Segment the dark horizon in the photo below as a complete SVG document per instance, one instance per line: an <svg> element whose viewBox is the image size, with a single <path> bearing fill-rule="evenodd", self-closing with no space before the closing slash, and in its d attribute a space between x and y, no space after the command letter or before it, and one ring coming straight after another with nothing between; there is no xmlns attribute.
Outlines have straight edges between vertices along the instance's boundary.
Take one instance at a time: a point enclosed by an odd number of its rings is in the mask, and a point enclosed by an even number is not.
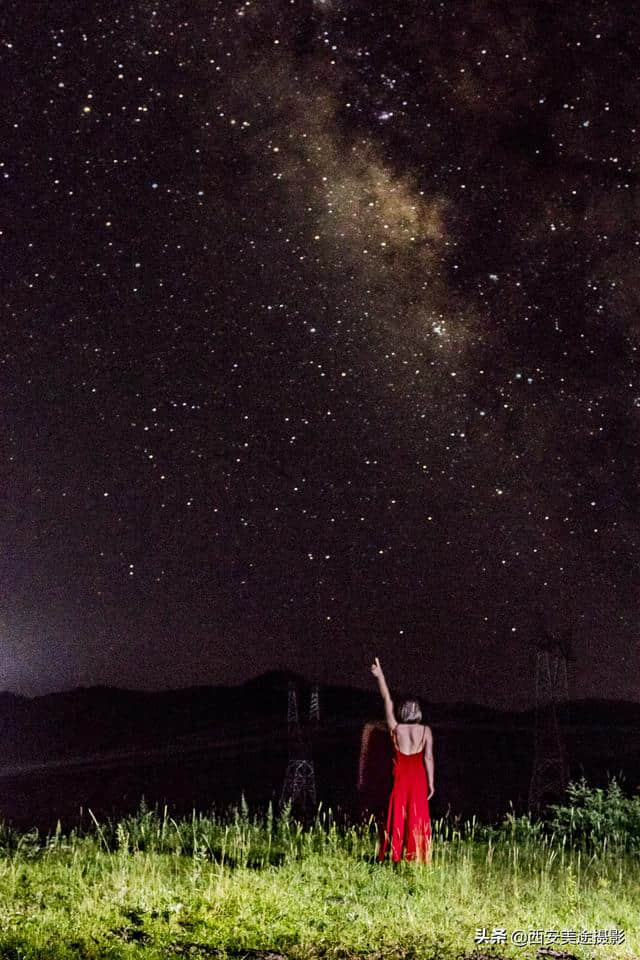
<svg viewBox="0 0 640 960"><path fill-rule="evenodd" d="M81 684L77 686L63 689L54 689L31 695L0 689L0 701L3 697L18 698L30 701L67 695L105 691L126 694L183 694L189 692L198 693L206 690L232 692L247 687L263 690L279 689L282 696L283 719L286 714L286 693L289 680L293 681L300 696L306 697L315 685L319 684L321 704L323 690L346 695L351 691L369 697L372 705L377 705L378 709L373 711L370 721L385 724L383 703L378 691L368 686L354 686L343 682L321 683L311 675L304 675L292 670L275 668L249 677L237 684L215 684L203 682L194 684L148 688L142 687L129 687L115 684L99 683ZM417 697L425 715L422 721L429 722L429 710L476 710L516 715L523 714L531 715L535 709L535 698L528 704L519 704L515 707L511 707L471 700L462 701L453 699L429 700L418 693ZM616 707L640 706L640 701L603 697L570 697L567 701L559 700L558 705L560 711L578 707L586 708L601 705ZM417 691L410 689L400 689L391 692L396 710L404 698L414 696ZM550 705L551 701L540 698L540 706Z"/></svg>
<svg viewBox="0 0 640 960"><path fill-rule="evenodd" d="M246 687L143 692L102 687L55 693L31 700L0 693L0 713L4 744L0 767L1 790L0 815L26 829L52 830L60 818L67 828L80 824L88 808L101 817L124 816L137 810L143 796L151 807L158 803L188 813L238 803L244 793L252 811L278 801L287 769L290 746L287 713L287 673L253 678ZM481 706L430 704L422 718L431 725L435 745L437 790L431 806L436 817L452 812L463 817L502 818L514 802L518 810L526 810L535 750L535 715L504 712ZM393 748L377 693L346 688L320 690L320 723L309 725L310 688L300 683L298 705L303 737L311 747L319 799L358 818L374 809L382 816L388 797ZM613 775L627 793L640 781L637 738L640 704L586 701L562 705L558 712L570 779L604 787ZM360 778L364 757L367 771L363 787Z"/></svg>

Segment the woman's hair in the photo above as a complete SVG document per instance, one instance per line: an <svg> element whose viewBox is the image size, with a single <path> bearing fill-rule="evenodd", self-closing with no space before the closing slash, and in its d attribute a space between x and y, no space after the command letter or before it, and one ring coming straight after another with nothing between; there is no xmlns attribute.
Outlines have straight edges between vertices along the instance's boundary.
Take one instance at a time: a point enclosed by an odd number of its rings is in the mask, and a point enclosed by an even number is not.
<svg viewBox="0 0 640 960"><path fill-rule="evenodd" d="M422 718L422 712L419 704L417 700L410 699L403 702L399 712L400 719L402 723L421 722Z"/></svg>

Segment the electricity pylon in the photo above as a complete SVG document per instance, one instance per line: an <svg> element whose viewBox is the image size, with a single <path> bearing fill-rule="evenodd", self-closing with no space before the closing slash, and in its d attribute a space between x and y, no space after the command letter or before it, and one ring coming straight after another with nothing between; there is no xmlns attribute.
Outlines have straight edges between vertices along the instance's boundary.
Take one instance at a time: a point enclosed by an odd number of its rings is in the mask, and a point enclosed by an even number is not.
<svg viewBox="0 0 640 960"><path fill-rule="evenodd" d="M558 717L559 707L568 704L568 681L567 662L576 660L571 651L570 637L573 631L570 627L562 639L545 630L536 645L534 752L532 773L529 791L529 809L538 811L549 802L558 801L563 797L568 783L569 769Z"/></svg>
<svg viewBox="0 0 640 960"><path fill-rule="evenodd" d="M296 685L290 681L288 688L288 706L287 713L289 756L281 797L281 807L290 802L293 817L301 817L306 823L316 812L316 794L315 775L311 747L304 737L299 723ZM318 686L312 690L310 709L310 725L317 726L319 719L319 701Z"/></svg>

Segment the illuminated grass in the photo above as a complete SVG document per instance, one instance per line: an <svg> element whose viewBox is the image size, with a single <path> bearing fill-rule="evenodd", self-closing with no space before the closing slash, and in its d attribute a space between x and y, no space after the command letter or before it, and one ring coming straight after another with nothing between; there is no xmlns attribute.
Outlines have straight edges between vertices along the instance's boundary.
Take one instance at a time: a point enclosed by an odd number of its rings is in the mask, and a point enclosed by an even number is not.
<svg viewBox="0 0 640 960"><path fill-rule="evenodd" d="M65 836L61 830L46 838L0 828L0 957L57 960L61 958L252 957L269 951L293 958L339 957L449 958L480 953L521 958L536 956L537 945L518 947L509 941L513 930L589 930L617 928L626 932L626 943L618 946L556 943L554 948L581 957L639 957L640 867L637 856L604 840L598 848L576 849L526 818L507 817L501 829L435 820L432 865L376 863L377 831L373 822L356 827L338 827L331 812L320 809L312 827L305 829L284 813L250 817L245 803L223 815L194 813L190 819L176 821L167 810L147 810L143 803L137 815L117 822L92 823L92 830ZM474 936L478 927L506 927L506 945L475 945Z"/></svg>

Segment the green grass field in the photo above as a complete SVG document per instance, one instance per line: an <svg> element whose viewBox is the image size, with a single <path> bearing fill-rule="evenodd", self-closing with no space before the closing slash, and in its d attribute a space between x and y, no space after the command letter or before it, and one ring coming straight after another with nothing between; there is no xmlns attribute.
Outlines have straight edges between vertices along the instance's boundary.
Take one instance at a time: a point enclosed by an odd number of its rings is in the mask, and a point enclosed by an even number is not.
<svg viewBox="0 0 640 960"><path fill-rule="evenodd" d="M431 865L376 863L377 830L373 821L358 827L339 826L331 814L320 807L314 823L305 829L287 814L250 816L245 803L220 815L194 813L191 819L176 822L167 810L148 810L143 803L135 816L115 822L92 822L92 828L64 835L60 829L46 838L0 827L0 958L88 958L253 957L279 954L287 958L453 958L461 956L534 957L541 946L552 956L640 958L640 865L636 847L597 810L585 819L584 812L568 806L556 819L556 827L509 814L500 827L433 821L433 860ZM598 931L624 931L624 942L594 942ZM486 928L487 940L475 942L478 928ZM616 937L600 933L600 940Z"/></svg>

